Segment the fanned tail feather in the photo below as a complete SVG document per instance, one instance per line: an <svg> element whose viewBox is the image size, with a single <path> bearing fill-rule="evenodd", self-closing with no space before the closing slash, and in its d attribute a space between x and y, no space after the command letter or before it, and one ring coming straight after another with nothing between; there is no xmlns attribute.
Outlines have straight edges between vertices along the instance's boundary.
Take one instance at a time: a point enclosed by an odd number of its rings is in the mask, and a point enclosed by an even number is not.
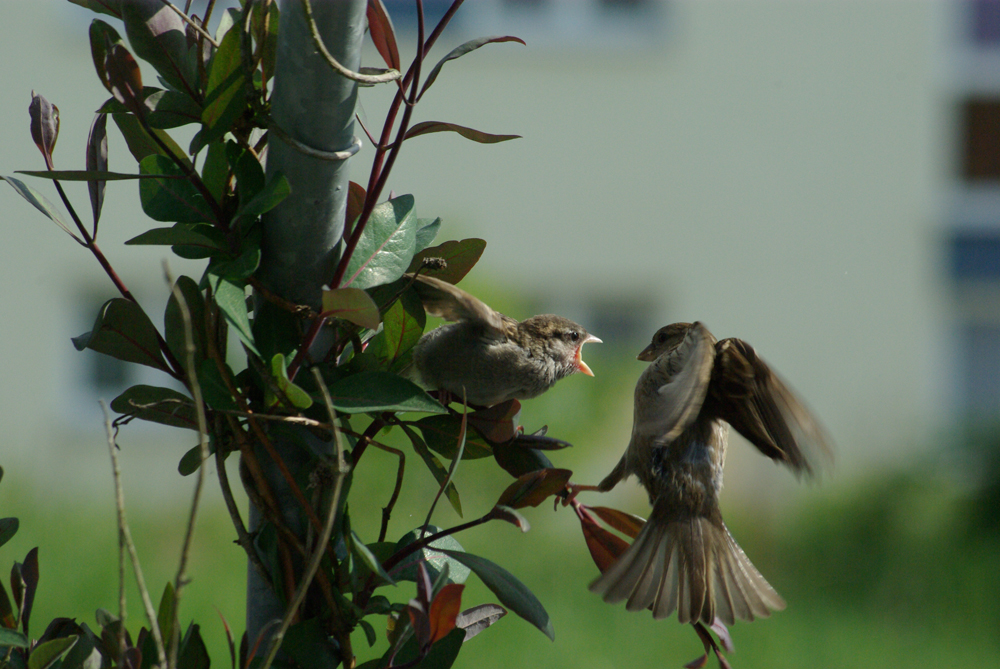
<svg viewBox="0 0 1000 669"><path fill-rule="evenodd" d="M700 621L710 626L716 617L729 626L737 619L749 621L769 616L771 610L783 610L785 602L750 562L722 522L705 517L678 518L662 505L656 504L646 524L633 543L605 573L591 584L590 589L609 603L626 602L626 610L635 611L650 608L655 619L666 618L676 610L681 623Z"/></svg>

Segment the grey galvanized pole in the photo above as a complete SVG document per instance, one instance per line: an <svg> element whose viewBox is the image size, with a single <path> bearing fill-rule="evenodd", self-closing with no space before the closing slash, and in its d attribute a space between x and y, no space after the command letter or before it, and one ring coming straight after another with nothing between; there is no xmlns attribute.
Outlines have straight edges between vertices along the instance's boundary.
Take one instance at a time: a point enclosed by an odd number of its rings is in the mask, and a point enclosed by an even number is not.
<svg viewBox="0 0 1000 669"><path fill-rule="evenodd" d="M291 195L264 218L264 242L260 277L265 286L276 295L295 303L319 307L322 285L330 279L339 258L348 189L348 161L317 157L270 133L266 170L268 178L280 171L291 184ZM272 119L294 141L317 152L331 154L355 147L354 121L358 84L336 73L314 47L302 0L282 0L272 107ZM357 71L366 23L366 0L311 0L313 15L327 49L336 60L350 70ZM247 629L251 646L272 621L284 615L283 605L253 567L248 570ZM301 439L316 440L311 434L271 428L268 435L298 481L307 481L311 464ZM303 538L306 527L305 515L274 466L266 466L264 472L281 507L287 526ZM266 329L283 329L290 316L262 298L257 304L255 328L259 344L267 341ZM261 527L261 514L250 504L251 532ZM270 458L260 451L261 466L270 465ZM330 450L327 443L315 443L312 447ZM265 357L274 352L262 346Z"/></svg>

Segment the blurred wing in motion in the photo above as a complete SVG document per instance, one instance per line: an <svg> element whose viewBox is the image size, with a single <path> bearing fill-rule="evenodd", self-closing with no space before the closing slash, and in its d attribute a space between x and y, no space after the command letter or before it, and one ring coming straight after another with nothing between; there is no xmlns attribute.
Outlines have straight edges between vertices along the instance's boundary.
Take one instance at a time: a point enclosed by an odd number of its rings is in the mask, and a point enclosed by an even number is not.
<svg viewBox="0 0 1000 669"><path fill-rule="evenodd" d="M483 302L465 291L451 284L436 278L420 275L409 275L414 277L414 286L428 314L442 318L448 321L468 321L484 328L487 337L500 339L505 336L505 323L517 323L491 308Z"/></svg>

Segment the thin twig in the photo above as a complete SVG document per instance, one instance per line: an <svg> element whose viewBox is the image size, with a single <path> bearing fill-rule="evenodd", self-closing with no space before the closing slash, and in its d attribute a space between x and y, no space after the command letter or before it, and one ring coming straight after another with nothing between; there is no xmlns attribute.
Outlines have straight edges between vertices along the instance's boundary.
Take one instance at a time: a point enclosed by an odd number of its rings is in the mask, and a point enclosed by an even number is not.
<svg viewBox="0 0 1000 669"><path fill-rule="evenodd" d="M383 74L375 75L367 75L351 71L338 62L327 49L319 32L318 27L314 19L310 0L301 0L314 45L333 70L346 78L360 83L375 84L384 83L397 80L401 77L401 73L394 69L388 69Z"/></svg>
<svg viewBox="0 0 1000 669"><path fill-rule="evenodd" d="M452 481L455 472L464 452L466 441L467 419L467 414L468 408L463 386L463 414L458 443L457 451L453 459L447 475L445 479L442 483L430 507L426 518L421 530L420 536L423 537L430 523L432 515L441 496Z"/></svg>
<svg viewBox="0 0 1000 669"><path fill-rule="evenodd" d="M119 539L124 545L128 551L139 592L154 641L160 666L165 668L167 661L163 639L157 622L157 618L142 572L141 566L126 517L123 487L121 481L121 474L113 430L106 404L102 400L100 403L105 416L105 424L108 440L116 498L116 505L118 521ZM125 622L122 616L121 623L123 630Z"/></svg>
<svg viewBox="0 0 1000 669"><path fill-rule="evenodd" d="M187 385L192 394L196 412L201 465L198 469L192 502L175 580L173 599L173 634L170 646L169 667L176 667L177 658L180 642L179 604L183 590L187 584L186 574L200 499L204 488L204 470L210 454L208 445L207 420L200 386L196 372L196 351L190 310L182 292L174 280L166 260L163 264L165 278L177 304L183 325L187 378Z"/></svg>
<svg viewBox="0 0 1000 669"><path fill-rule="evenodd" d="M399 459L399 464L394 488L389 501L382 511L382 518L378 542L384 541L387 534L388 526L392 512L400 494L402 485L405 468L405 454L400 450L380 443L369 438L368 443L382 450L396 455Z"/></svg>
<svg viewBox="0 0 1000 669"><path fill-rule="evenodd" d="M231 489L225 464L225 455L222 449L217 446L215 457L218 477L223 498L237 534L237 543L242 547L248 558L263 579L270 583L271 578L254 547L252 538L247 531ZM231 425L232 428L241 429L235 425Z"/></svg>
<svg viewBox="0 0 1000 669"><path fill-rule="evenodd" d="M160 0L163 4L171 9L185 22L216 48L220 46L209 33L200 25L183 11L178 8L167 0ZM206 23L208 19L206 15Z"/></svg>

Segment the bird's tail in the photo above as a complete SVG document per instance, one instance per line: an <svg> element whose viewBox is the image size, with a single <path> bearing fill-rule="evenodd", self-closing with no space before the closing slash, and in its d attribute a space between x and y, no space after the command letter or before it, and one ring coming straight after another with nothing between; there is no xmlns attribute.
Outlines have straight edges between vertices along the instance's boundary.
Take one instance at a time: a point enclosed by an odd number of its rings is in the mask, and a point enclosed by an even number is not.
<svg viewBox="0 0 1000 669"><path fill-rule="evenodd" d="M770 615L770 610L783 610L785 602L750 562L721 520L704 517L681 517L662 500L655 504L649 519L633 543L603 575L590 585L590 590L601 595L605 602L616 603L625 600L627 611L640 611L648 607L656 619L665 618L677 610L680 623L700 621L710 626L716 618L729 625L737 619L750 621Z"/></svg>

